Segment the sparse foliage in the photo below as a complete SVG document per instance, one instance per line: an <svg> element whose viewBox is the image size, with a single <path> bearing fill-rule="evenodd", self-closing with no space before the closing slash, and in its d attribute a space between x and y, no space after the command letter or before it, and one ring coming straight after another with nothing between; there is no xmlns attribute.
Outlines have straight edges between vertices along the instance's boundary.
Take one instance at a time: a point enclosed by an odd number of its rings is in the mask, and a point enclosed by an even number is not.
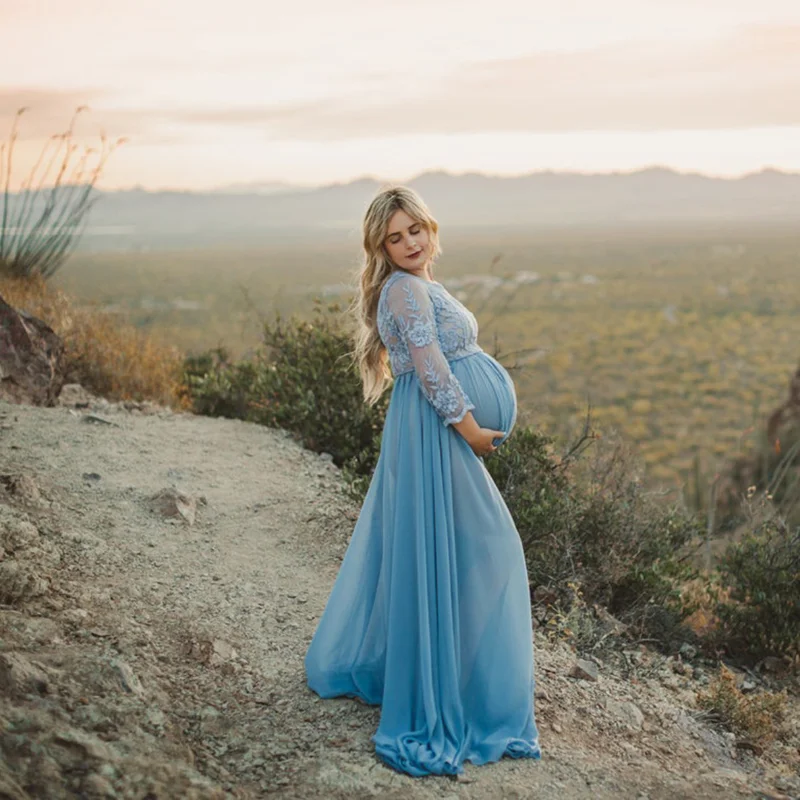
<svg viewBox="0 0 800 800"><path fill-rule="evenodd" d="M706 690L702 690L697 693L697 702L699 707L707 711L731 732L759 747L763 747L775 739L782 717L787 705L787 696L785 692L780 693L764 692L749 694L743 694L738 687L733 673L723 664L717 677Z"/></svg>
<svg viewBox="0 0 800 800"><path fill-rule="evenodd" d="M740 657L756 658L766 655L800 656L800 526L792 526L777 512L766 494L754 497L751 493L745 505L748 511L746 529L740 540L731 544L723 555L719 567L721 584L726 590L716 609L721 622L719 637L728 651Z"/></svg>
<svg viewBox="0 0 800 800"><path fill-rule="evenodd" d="M254 359L232 362L223 348L187 360L184 372L185 391L197 413L243 418L294 432L307 449L330 453L335 464L348 470L354 481L369 476L377 462L388 393L373 408L364 404L360 378L348 355L351 341L332 315L317 305L313 322L277 317L263 324L263 346Z"/></svg>
<svg viewBox="0 0 800 800"><path fill-rule="evenodd" d="M110 145L105 134L101 135L100 150L86 146L82 149L74 140L74 126L78 116L89 108L82 105L76 111L67 130L49 138L17 193L12 191L15 150L19 134L19 121L28 108L20 108L15 116L8 141L0 144L0 186L2 190L2 210L0 214L0 275L15 277L28 277L34 274L47 278L53 275L63 264L74 248L83 229L89 212L97 198L94 189L111 153L125 141L121 138Z"/></svg>

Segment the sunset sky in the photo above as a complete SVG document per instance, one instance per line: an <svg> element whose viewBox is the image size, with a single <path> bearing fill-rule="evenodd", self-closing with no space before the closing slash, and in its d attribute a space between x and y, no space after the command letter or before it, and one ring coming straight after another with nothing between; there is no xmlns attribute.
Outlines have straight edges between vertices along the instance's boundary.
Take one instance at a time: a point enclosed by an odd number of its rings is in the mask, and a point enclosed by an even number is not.
<svg viewBox="0 0 800 800"><path fill-rule="evenodd" d="M81 141L96 143L100 130L130 139L110 160L100 187L199 188L241 183L283 181L307 186L370 176L402 181L425 169L513 174L543 169L593 171L627 170L656 164L716 175L736 175L770 166L800 172L800 1L780 0L563 0L558 4L536 0L324 0L204 2L200 0L0 0L0 141L5 141L17 107L31 106L21 119L16 178L31 164L48 136L64 129L78 104L90 105L76 129Z"/></svg>

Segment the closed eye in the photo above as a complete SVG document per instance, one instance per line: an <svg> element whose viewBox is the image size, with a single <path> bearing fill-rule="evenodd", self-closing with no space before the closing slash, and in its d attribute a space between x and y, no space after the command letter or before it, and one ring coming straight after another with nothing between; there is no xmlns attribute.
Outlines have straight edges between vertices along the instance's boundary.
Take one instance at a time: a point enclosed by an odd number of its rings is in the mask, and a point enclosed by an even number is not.
<svg viewBox="0 0 800 800"><path fill-rule="evenodd" d="M419 224L409 228L409 233L413 235L417 235L421 230L421 226ZM394 244L398 243L400 240L400 235L399 233L393 234L389 237L389 241Z"/></svg>

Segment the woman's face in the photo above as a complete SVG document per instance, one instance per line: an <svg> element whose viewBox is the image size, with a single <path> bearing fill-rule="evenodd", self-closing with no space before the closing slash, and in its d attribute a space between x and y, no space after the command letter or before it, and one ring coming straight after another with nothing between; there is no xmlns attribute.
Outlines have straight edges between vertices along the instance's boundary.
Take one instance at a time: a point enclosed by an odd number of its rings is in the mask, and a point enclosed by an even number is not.
<svg viewBox="0 0 800 800"><path fill-rule="evenodd" d="M428 266L431 259L431 243L428 229L425 224L415 220L402 210L398 210L394 213L389 222L384 243L387 253L394 264L410 272L424 276L428 274Z"/></svg>

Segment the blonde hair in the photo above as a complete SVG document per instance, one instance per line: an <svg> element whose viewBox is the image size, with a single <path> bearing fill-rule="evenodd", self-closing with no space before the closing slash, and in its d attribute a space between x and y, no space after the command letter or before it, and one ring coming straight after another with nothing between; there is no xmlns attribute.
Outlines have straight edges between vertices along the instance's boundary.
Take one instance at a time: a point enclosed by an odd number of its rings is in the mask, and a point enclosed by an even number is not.
<svg viewBox="0 0 800 800"><path fill-rule="evenodd" d="M362 221L364 261L354 278L358 288L355 298L348 310L356 316L356 329L354 333L354 348L350 355L358 368L362 381L363 396L366 403L373 406L393 380L388 360L388 353L379 335L377 324L377 307L383 285L397 266L391 260L385 248L385 241L390 220L397 211L401 210L414 220L426 226L430 238L431 276L434 259L442 253L438 237L439 225L418 193L411 188L399 185L390 185L381 189L371 202Z"/></svg>

